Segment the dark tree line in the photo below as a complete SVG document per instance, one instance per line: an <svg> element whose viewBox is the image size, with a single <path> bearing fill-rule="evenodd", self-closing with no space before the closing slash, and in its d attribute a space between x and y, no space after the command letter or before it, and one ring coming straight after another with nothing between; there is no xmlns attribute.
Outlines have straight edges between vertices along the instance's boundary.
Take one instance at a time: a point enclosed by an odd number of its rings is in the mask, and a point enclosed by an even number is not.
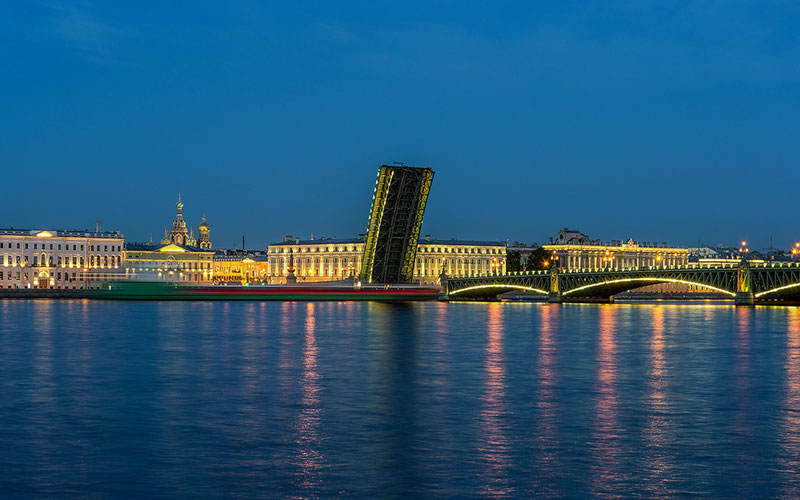
<svg viewBox="0 0 800 500"><path fill-rule="evenodd" d="M546 250L542 248L537 248L524 259L519 252L511 251L506 254L506 268L507 272L518 272L523 270L546 270L550 268L552 264L551 259L551 254Z"/></svg>

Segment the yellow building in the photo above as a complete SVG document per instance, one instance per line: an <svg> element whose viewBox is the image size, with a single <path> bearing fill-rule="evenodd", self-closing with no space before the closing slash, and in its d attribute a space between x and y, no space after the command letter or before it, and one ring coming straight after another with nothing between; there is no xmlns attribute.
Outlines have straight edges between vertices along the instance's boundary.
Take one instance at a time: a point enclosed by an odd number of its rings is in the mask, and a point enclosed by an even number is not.
<svg viewBox="0 0 800 500"><path fill-rule="evenodd" d="M284 282L288 272L290 254L293 261L298 282L313 282L339 280L357 276L360 272L364 247L364 239L331 239L327 238L304 240L287 236L283 242L269 245L267 252L269 276L270 281L276 283ZM427 236L418 243L414 274L415 281L424 284L438 284L442 270L449 275L475 275L500 274L505 272L506 258L506 242L447 240L435 240Z"/></svg>
<svg viewBox="0 0 800 500"><path fill-rule="evenodd" d="M625 268L668 265L669 266L687 265L689 260L689 248L668 247L665 243L642 243L630 239L626 242L615 241L604 243L597 240L591 240L585 235L577 231L562 229L554 242L542 246L551 253L556 264L561 270L586 269Z"/></svg>
<svg viewBox="0 0 800 500"><path fill-rule="evenodd" d="M125 269L125 277L130 280L137 281L159 281L189 284L211 284L213 279L213 258L214 252L172 243L164 245L155 245L135 243L128 243L124 251Z"/></svg>
<svg viewBox="0 0 800 500"><path fill-rule="evenodd" d="M124 238L118 231L102 232L99 221L95 231L55 230L0 229L0 288L32 288L85 289L99 286L101 282L114 279L124 274L123 267L123 254Z"/></svg>
<svg viewBox="0 0 800 500"><path fill-rule="evenodd" d="M255 251L245 252L234 250L218 250L213 257L214 283L219 283L264 284L269 283L268 261L265 252L261 252Z"/></svg>

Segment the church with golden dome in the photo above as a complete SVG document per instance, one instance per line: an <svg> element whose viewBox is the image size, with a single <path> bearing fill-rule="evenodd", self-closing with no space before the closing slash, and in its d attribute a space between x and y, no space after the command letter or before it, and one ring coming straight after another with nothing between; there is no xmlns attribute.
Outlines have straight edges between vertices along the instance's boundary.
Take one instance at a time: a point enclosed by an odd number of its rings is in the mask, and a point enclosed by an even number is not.
<svg viewBox="0 0 800 500"><path fill-rule="evenodd" d="M157 246L152 243L128 243L125 248L124 257L126 264L126 277L130 280L180 282L190 284L210 284L214 277L212 244L210 237L210 227L206 221L205 214L198 230L198 238L195 239L193 229L188 227L183 215L183 204L180 195L176 204L177 213L169 233L165 227L163 238Z"/></svg>
<svg viewBox="0 0 800 500"><path fill-rule="evenodd" d="M193 229L187 228L187 224L183 217L183 205L180 193L176 205L177 213L172 225L171 229L168 234L166 227L160 244L166 245L171 243L178 245L190 247L197 247L204 250L211 250L212 246L210 238L210 227L206 221L205 213L203 216L203 220L198 229L199 238L195 240Z"/></svg>

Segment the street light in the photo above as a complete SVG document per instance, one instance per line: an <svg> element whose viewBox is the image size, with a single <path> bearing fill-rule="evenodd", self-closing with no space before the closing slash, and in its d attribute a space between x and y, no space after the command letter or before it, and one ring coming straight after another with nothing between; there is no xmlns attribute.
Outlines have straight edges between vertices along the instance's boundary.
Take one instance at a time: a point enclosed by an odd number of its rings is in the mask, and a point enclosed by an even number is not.
<svg viewBox="0 0 800 500"><path fill-rule="evenodd" d="M747 242L743 240L741 243L741 245L739 250L741 254L745 254L749 253L749 250L747 246Z"/></svg>

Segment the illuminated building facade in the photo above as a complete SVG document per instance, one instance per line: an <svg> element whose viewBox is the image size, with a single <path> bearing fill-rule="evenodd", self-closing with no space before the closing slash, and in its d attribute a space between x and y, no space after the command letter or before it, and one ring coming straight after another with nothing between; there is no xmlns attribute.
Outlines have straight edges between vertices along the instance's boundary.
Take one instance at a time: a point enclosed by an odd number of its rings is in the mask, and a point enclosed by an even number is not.
<svg viewBox="0 0 800 500"><path fill-rule="evenodd" d="M118 231L102 232L99 221L95 232L71 230L38 230L0 229L0 288L21 288L86 289L123 275L124 259L123 250L125 239Z"/></svg>
<svg viewBox="0 0 800 500"><path fill-rule="evenodd" d="M365 242L363 238L351 239L325 239L300 240L287 236L283 242L269 245L267 252L270 282L279 283L284 282L288 272L290 253L294 261L295 273L299 282L328 281L346 279L360 275ZM419 241L414 266L413 281L427 285L438 284L442 270L449 275L474 275L501 274L505 272L506 260L506 246L505 242L448 240L435 240L426 235L425 239Z"/></svg>
<svg viewBox="0 0 800 500"><path fill-rule="evenodd" d="M638 242L630 239L626 242L615 241L604 243L597 240L591 240L585 235L579 232L566 229L562 229L555 241L542 247L551 253L559 269L566 270L574 270L578 269L593 270L608 268L628 268L648 266L675 266L688 264L689 258L689 248L668 247L665 242L660 245L656 243Z"/></svg>
<svg viewBox="0 0 800 500"><path fill-rule="evenodd" d="M266 252L250 251L245 252L234 250L219 250L214 254L213 261L213 279L215 283L239 283L244 284L259 283L269 283L269 267Z"/></svg>
<svg viewBox="0 0 800 500"><path fill-rule="evenodd" d="M211 284L213 279L213 260L214 252L194 247L172 243L158 245L135 243L128 243L124 249L125 275L128 280L155 282L171 282L185 284Z"/></svg>

